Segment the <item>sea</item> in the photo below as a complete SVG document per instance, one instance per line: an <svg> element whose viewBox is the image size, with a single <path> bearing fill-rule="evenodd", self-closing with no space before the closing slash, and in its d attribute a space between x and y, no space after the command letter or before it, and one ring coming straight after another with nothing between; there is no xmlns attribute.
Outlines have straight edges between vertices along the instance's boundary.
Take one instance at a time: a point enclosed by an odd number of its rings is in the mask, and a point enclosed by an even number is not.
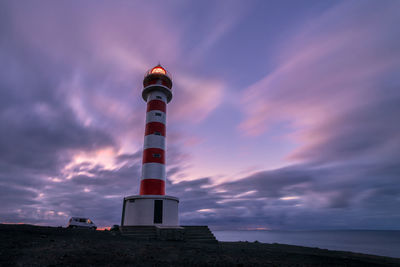
<svg viewBox="0 0 400 267"><path fill-rule="evenodd" d="M323 249L346 251L400 258L400 231L394 230L331 230L309 231L291 231L263 230L251 231L248 230L244 231L213 231L216 238L220 241L246 241L251 242L258 241L264 243L273 243L286 244L310 247L315 247Z"/></svg>

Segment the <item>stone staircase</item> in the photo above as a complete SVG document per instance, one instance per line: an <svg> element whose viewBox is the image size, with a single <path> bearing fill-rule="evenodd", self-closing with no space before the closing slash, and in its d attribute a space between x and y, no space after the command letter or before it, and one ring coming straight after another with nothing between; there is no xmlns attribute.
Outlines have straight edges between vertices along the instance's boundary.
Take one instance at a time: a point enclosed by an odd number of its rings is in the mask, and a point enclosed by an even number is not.
<svg viewBox="0 0 400 267"><path fill-rule="evenodd" d="M218 242L213 234L207 226L183 226L175 228L171 228L152 226L123 226L119 228L122 235L131 237L137 240L145 241L158 240L171 240L178 241L195 242L218 243Z"/></svg>
<svg viewBox="0 0 400 267"><path fill-rule="evenodd" d="M211 231L208 227L209 226L182 226L185 230L184 235L184 239L185 241L194 242L199 242L216 243L218 242L215 237Z"/></svg>
<svg viewBox="0 0 400 267"><path fill-rule="evenodd" d="M126 236L132 237L138 240L148 240L148 241L152 240L156 240L158 239L157 228L156 226L122 226L124 227L120 227L120 233Z"/></svg>

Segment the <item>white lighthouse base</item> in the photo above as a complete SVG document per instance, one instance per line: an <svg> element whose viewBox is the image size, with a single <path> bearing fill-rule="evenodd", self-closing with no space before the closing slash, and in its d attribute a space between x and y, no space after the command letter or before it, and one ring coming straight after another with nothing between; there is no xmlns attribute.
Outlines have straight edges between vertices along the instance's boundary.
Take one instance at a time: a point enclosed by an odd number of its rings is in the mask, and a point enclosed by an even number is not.
<svg viewBox="0 0 400 267"><path fill-rule="evenodd" d="M177 227L179 226L178 211L178 207L179 199L175 197L163 195L136 195L132 196L124 197L121 226L154 226Z"/></svg>

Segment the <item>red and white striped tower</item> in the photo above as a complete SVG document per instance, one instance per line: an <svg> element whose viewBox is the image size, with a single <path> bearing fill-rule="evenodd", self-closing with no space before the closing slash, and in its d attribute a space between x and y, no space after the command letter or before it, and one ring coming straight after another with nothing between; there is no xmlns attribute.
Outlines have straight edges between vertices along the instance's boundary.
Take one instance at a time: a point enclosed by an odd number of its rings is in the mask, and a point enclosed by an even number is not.
<svg viewBox="0 0 400 267"><path fill-rule="evenodd" d="M166 71L161 65L158 65L148 71L143 81L143 86L142 97L147 103L146 121L144 143L141 180L140 185L140 195L165 195L165 182L166 178L165 163L165 149L166 127L166 110L167 104L172 100L172 82Z"/></svg>
<svg viewBox="0 0 400 267"><path fill-rule="evenodd" d="M140 195L136 195L124 197L123 204L121 222L121 227L142 226L179 227L179 218L178 209L179 199L172 196L165 195L165 182L166 178L165 163L166 114L166 107L172 98L172 81L166 70L162 66L158 65L150 70L144 76L142 96L147 103L146 121L144 143L142 167L142 173L140 181Z"/></svg>

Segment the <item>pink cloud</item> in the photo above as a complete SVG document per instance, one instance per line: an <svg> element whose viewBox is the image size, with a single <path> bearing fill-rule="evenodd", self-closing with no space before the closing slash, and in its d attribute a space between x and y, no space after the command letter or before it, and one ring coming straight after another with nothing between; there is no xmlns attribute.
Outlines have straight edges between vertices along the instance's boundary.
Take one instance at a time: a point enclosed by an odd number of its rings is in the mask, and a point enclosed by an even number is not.
<svg viewBox="0 0 400 267"><path fill-rule="evenodd" d="M263 133L276 122L283 121L289 121L296 130L292 135L303 145L289 157L299 160L310 147L326 142L337 129L328 126L339 117L375 102L378 97L385 96L379 85L388 73L392 73L400 64L399 38L392 37L394 25L400 23L398 14L399 2L387 2L378 4L345 3L334 8L328 12L304 25L292 39L286 41L290 45L278 52L276 68L262 79L245 89L243 93L242 107L246 116L239 126L240 130L249 135L259 135Z"/></svg>
<svg viewBox="0 0 400 267"><path fill-rule="evenodd" d="M169 121L183 120L190 123L197 123L206 118L221 102L224 86L222 82L194 73L189 69L181 72L182 49L181 44L185 38L185 26L174 17L169 15L169 5L161 5L158 9L153 6L133 3L118 4L103 2L90 5L79 3L62 2L58 3L49 2L39 8L36 4L12 7L16 34L20 35L26 44L35 49L47 59L68 66L69 72L65 73L57 88L63 95L78 119L85 125L94 125L112 133L122 146L133 142L140 146L143 136L145 104L141 98L142 81L145 71L160 61L172 74L174 85L173 89L175 94L173 102L169 107ZM204 40L210 39L208 46L212 46L223 32L221 31L204 36ZM233 19L227 20L222 25L229 25Z"/></svg>
<svg viewBox="0 0 400 267"><path fill-rule="evenodd" d="M203 78L193 75L181 75L175 77L173 90L175 94L174 103L169 106L170 113L169 118L173 120L185 120L185 122L194 123L198 123L207 117L209 113L213 111L219 104L221 102L225 86L222 82L214 80Z"/></svg>

